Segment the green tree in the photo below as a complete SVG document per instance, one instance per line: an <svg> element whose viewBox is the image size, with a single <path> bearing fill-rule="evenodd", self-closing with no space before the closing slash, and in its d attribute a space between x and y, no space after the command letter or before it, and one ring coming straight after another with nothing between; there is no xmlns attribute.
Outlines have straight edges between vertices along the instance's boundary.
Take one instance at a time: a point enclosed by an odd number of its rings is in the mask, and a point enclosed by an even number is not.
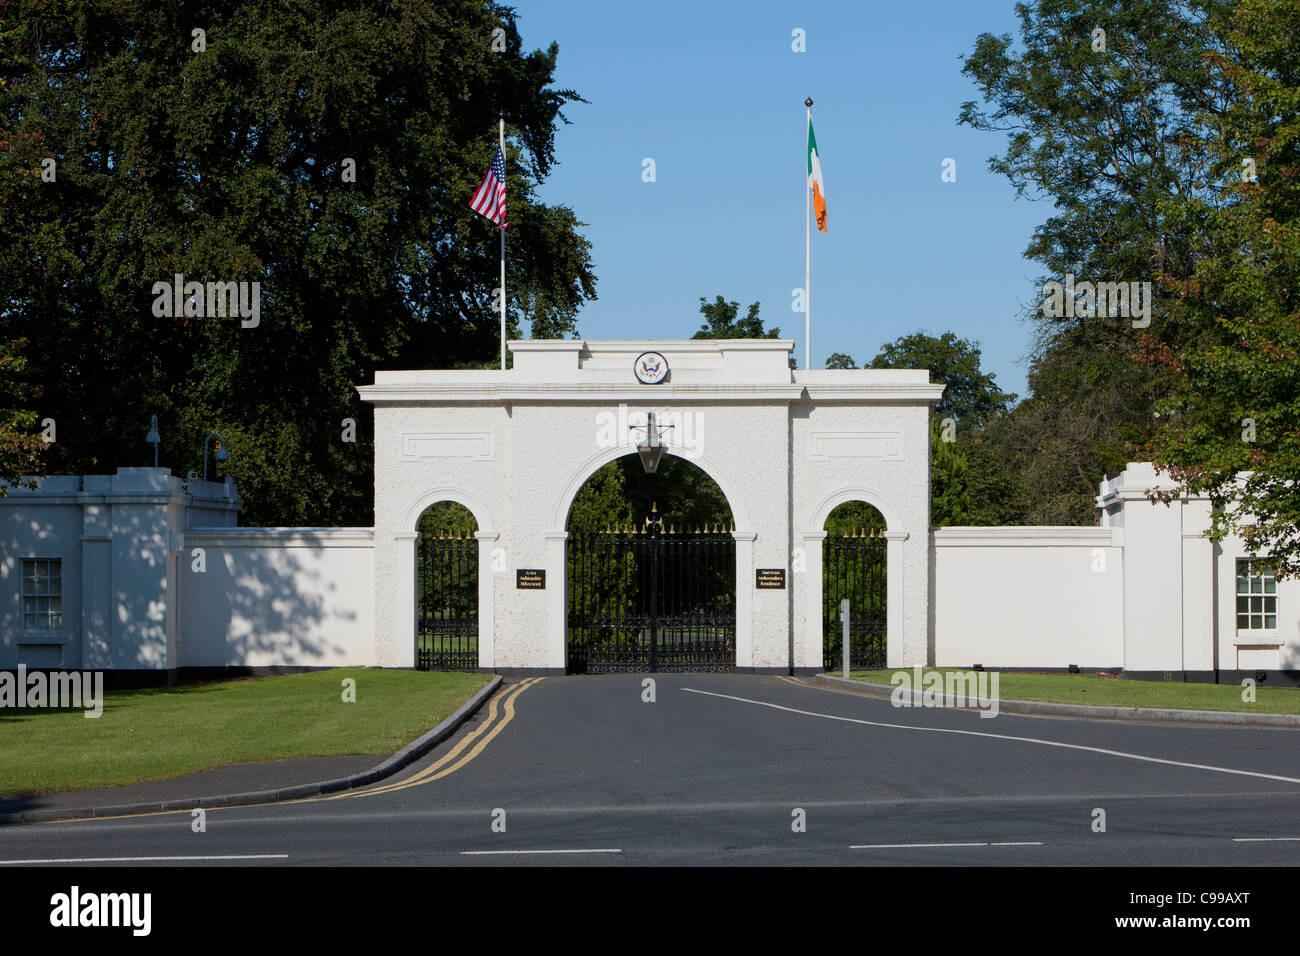
<svg viewBox="0 0 1300 956"><path fill-rule="evenodd" d="M857 369L856 363L852 357L844 353L834 352L826 359L825 368L830 369Z"/></svg>
<svg viewBox="0 0 1300 956"><path fill-rule="evenodd" d="M878 509L866 502L858 500L853 500L842 503L834 508L828 516L824 524L824 529L831 536L860 535L865 532L871 535L878 535L887 530L886 522Z"/></svg>
<svg viewBox="0 0 1300 956"><path fill-rule="evenodd" d="M26 360L22 353L25 343L19 340L11 342L0 342L0 498L7 494L7 486L37 487L32 478L44 475L43 453L48 446L36 433L39 417L37 413L24 407L31 397L22 383Z"/></svg>
<svg viewBox="0 0 1300 956"><path fill-rule="evenodd" d="M601 532L612 526L625 526L638 519L627 496L624 459L620 458L601 467L581 486L570 509L567 530L576 534L593 534Z"/></svg>
<svg viewBox="0 0 1300 956"><path fill-rule="evenodd" d="M1188 330L1172 344L1153 334L1143 340L1147 363L1172 375L1177 388L1158 408L1162 425L1152 444L1155 462L1165 465L1187 490L1209 494L1215 502L1211 538L1239 534L1250 552L1270 556L1276 577L1300 576L1300 2L1296 0L1242 0L1229 12L1220 12L1211 24L1224 39L1225 51L1209 57L1216 82L1236 90L1229 109L1204 115L1208 130L1200 144L1210 156L1214 196L1169 203L1171 213L1198 227L1197 266L1171 307L1171 321ZM1168 502L1178 496L1175 492L1155 496ZM1249 473L1239 485L1238 473Z"/></svg>
<svg viewBox="0 0 1300 956"><path fill-rule="evenodd" d="M930 369L930 378L946 385L943 397L934 407L931 423L931 523L936 526L973 524L977 521L972 488L1004 482L1007 469L1002 462L988 455L977 457L978 466L992 473L986 477L973 465L965 449L984 440L990 421L1007 415L1008 406L1017 396L1003 392L997 387L995 375L980 370L981 351L976 344L947 331L937 338L920 332L901 337L885 345L868 367ZM979 523L1003 523L988 519ZM995 517L984 512L985 519ZM998 495L991 500L1005 500Z"/></svg>
<svg viewBox="0 0 1300 956"><path fill-rule="evenodd" d="M981 351L974 341L958 338L953 332L946 332L937 338L917 331L884 345L868 367L879 369L930 369L931 379L941 382L946 386L943 396L933 409L939 418L952 417L966 427L980 427L991 414L1007 411L1008 403L1015 401L1016 395L1001 392L997 387L994 374L982 372L980 368Z"/></svg>
<svg viewBox="0 0 1300 956"><path fill-rule="evenodd" d="M709 303L704 297L700 298L700 313L705 317L705 322L692 338L699 339L736 338L780 338L780 329L765 330L759 314L760 302L751 303L744 318L738 319L740 305L737 301L728 302L719 294L713 303Z"/></svg>
<svg viewBox="0 0 1300 956"><path fill-rule="evenodd" d="M540 203L535 192L554 162L554 130L577 93L552 86L558 49L523 51L513 9L485 0L411 0L402 4L248 3L159 9L109 0L9 0L0 38L0 271L0 340L29 339L28 366L19 385L48 384L41 411L58 421L60 439L47 453L52 471L91 472L150 460L141 438L152 413L159 416L163 462L181 471L201 468L203 436L214 429L225 437L250 524L370 524L373 452L369 409L355 393L379 369L487 362L497 353L498 229L466 205L497 148L498 111L506 118L511 332L530 319L534 335L571 335L579 305L595 296L589 249L572 209ZM155 317L153 284L179 274L192 281L260 281L260 324L246 329L238 320ZM55 181L41 181L44 158L57 161ZM343 441L345 418L356 422L355 442ZM496 29L504 30L505 52L492 50ZM195 27L205 30L206 49L196 51Z"/></svg>
<svg viewBox="0 0 1300 956"><path fill-rule="evenodd" d="M1208 195L1207 154L1198 141L1206 126L1233 98L1232 84L1208 69L1205 55L1222 49L1226 41L1213 20L1231 0L1041 0L1017 4L1019 45L1008 35L980 34L962 70L978 87L988 108L964 103L958 121L973 128L1007 134L1006 151L988 161L990 170L1007 177L1023 198L1050 201L1053 209L1027 245L1025 255L1046 268L1025 314L1033 329L1028 397L985 435L971 456L973 500L977 513L1016 522L1095 523L1097 482L1147 445L1156 429L1156 405L1174 389L1170 368L1142 362L1147 336L1163 347L1176 347L1193 333L1187 325L1169 321L1169 307L1194 272L1199 251L1199 223L1184 213L1188 199ZM1073 318L1049 318L1041 307L1043 279L1065 280L1070 273L1080 282L1151 282L1148 331L1134 328L1134 316L1077 313ZM1007 471L996 482L985 466L1004 461Z"/></svg>
<svg viewBox="0 0 1300 956"><path fill-rule="evenodd" d="M945 441L939 419L931 417L931 525L936 527L972 524L972 511L967 476L969 467L967 459L955 441Z"/></svg>

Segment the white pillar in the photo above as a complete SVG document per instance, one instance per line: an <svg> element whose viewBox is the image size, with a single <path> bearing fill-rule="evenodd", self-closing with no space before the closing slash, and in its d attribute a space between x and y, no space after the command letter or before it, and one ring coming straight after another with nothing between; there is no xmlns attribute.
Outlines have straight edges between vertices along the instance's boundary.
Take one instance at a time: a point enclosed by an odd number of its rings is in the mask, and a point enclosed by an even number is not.
<svg viewBox="0 0 1300 956"><path fill-rule="evenodd" d="M738 668L749 668L754 666L753 640L753 596L755 584L753 550L757 532L751 531L732 531L736 545L736 663Z"/></svg>
<svg viewBox="0 0 1300 956"><path fill-rule="evenodd" d="M394 535L395 551L397 558L396 580L388 584L396 600L397 614L397 641L380 644L382 659L377 662L381 667L414 668L416 661L415 653L418 636L418 597L416 587L417 562L416 545L419 536L417 532L401 532Z"/></svg>
<svg viewBox="0 0 1300 956"><path fill-rule="evenodd" d="M806 601L805 605L804 642L802 652L796 659L796 667L813 668L820 672L824 665L823 603L824 599L823 562L824 541L829 536L825 530L803 533L803 546L805 554Z"/></svg>
<svg viewBox="0 0 1300 956"><path fill-rule="evenodd" d="M551 669L567 670L567 554L566 541L570 534L566 531L545 533L547 556L547 570L548 612L547 616L548 638L546 645L546 658L544 666Z"/></svg>
<svg viewBox="0 0 1300 956"><path fill-rule="evenodd" d="M478 665L480 669L492 670L496 667L495 630L495 590L496 580L493 565L493 553L501 533L492 531L478 531L475 536L479 543L478 560Z"/></svg>
<svg viewBox="0 0 1300 956"><path fill-rule="evenodd" d="M914 633L905 633L904 601L906 592L904 585L905 544L910 534L904 531L887 531L883 534L887 542L887 624L887 667L892 668L923 666L927 665L928 627L922 626ZM923 589L913 589L918 591L920 598L914 596L914 600L929 599ZM927 619L923 615L922 624Z"/></svg>

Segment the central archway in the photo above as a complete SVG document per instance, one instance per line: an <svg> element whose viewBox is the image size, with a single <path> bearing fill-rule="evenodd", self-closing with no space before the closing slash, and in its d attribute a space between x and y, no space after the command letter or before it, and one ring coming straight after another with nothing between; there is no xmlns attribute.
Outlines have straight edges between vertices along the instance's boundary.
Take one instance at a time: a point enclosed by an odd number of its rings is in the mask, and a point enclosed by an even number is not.
<svg viewBox="0 0 1300 956"><path fill-rule="evenodd" d="M637 456L623 455L597 468L576 492L568 515L565 559L567 604L565 628L567 671L573 673L684 671L731 671L737 666L736 536L732 510L724 492L705 470L684 458L665 456L656 475L645 474Z"/></svg>

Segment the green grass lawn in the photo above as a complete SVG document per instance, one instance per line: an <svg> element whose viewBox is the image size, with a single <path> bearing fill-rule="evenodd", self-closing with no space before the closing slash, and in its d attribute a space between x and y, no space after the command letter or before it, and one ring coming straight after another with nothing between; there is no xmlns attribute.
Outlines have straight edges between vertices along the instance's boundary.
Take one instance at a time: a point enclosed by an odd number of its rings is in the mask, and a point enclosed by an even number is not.
<svg viewBox="0 0 1300 956"><path fill-rule="evenodd" d="M492 678L487 674L400 671L360 668L342 668L328 671L165 688L105 693L103 716L87 719L81 711L0 709L0 796L117 786L187 774L241 762L303 757L393 753L442 721ZM344 678L356 679L355 704L342 701Z"/></svg>
<svg viewBox="0 0 1300 956"><path fill-rule="evenodd" d="M999 698L1089 705L1296 714L1300 714L1300 688L1257 686L1255 703L1243 702L1241 686L1129 680L1099 677L1092 675L999 673ZM894 670L851 671L852 679L887 685ZM924 668L925 672L958 670L953 668Z"/></svg>

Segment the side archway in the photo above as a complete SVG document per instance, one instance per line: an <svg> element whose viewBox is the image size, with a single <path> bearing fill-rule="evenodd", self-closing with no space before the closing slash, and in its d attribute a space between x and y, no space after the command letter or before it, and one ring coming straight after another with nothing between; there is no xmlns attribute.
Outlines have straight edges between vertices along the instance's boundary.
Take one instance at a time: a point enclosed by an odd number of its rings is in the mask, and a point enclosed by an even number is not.
<svg viewBox="0 0 1300 956"><path fill-rule="evenodd" d="M474 496L456 487L441 487L428 490L411 501L404 515L401 532L403 576L411 581L411 638L416 669L491 670L496 667L495 642L496 609L493 562L499 536L488 509ZM422 519L443 503L463 508L472 520L473 528L421 528Z"/></svg>
<svg viewBox="0 0 1300 956"><path fill-rule="evenodd" d="M808 584L806 591L804 645L799 655L801 667L808 671L840 668L841 635L827 634L827 626L840 627L839 600L851 598L850 615L851 645L855 650L850 666L897 666L902 644L904 563L903 544L908 536L901 526L900 514L887 497L870 487L858 485L839 488L824 497L813 511L803 535ZM840 507L857 501L879 514L879 524L867 521L863 527L837 529L838 541L831 543L827 523ZM881 646L879 656L872 649L877 641ZM827 575L832 577L830 594L827 587Z"/></svg>

